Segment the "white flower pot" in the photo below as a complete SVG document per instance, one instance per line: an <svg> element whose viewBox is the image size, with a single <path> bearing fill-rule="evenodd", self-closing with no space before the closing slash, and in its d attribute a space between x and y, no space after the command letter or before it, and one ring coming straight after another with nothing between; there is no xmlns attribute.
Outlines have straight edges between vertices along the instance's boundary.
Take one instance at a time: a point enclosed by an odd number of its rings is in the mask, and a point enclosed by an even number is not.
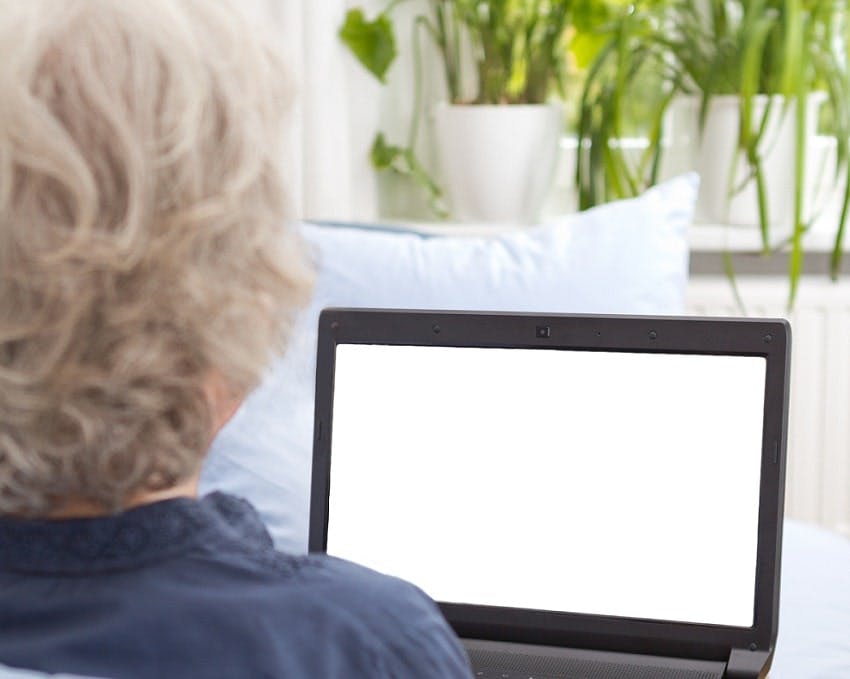
<svg viewBox="0 0 850 679"><path fill-rule="evenodd" d="M698 221L737 225L758 225L760 221L755 179L748 179L749 170L744 158L737 152L740 100L738 96L716 96L710 100L702 136L698 130L699 100L692 98L679 100L673 107L668 125L674 147L680 149L689 145L693 154L689 160L681 161L695 169L702 179L696 213ZM793 221L794 197L794 173L796 113L793 106L785 111L783 97L774 96L759 149L766 187L767 211L771 227L782 229L790 227ZM811 140L816 132L817 112L824 98L811 94L807 103L806 137ZM753 128L757 128L771 97L759 95L753 101Z"/></svg>
<svg viewBox="0 0 850 679"><path fill-rule="evenodd" d="M458 221L532 223L536 221L552 185L562 129L562 110L558 104L524 105L453 105L439 104L436 113L436 136L443 181L452 218Z"/></svg>

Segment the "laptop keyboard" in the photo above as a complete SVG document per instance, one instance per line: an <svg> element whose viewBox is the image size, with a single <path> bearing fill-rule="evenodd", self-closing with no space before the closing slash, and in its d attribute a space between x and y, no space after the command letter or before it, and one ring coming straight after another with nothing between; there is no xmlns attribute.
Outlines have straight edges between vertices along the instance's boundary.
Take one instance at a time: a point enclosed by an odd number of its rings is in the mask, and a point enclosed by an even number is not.
<svg viewBox="0 0 850 679"><path fill-rule="evenodd" d="M567 675L559 675L561 676L538 674L530 674L527 672L504 672L500 670L494 670L483 669L474 671L474 677L484 679L574 679L582 679L577 675L567 677Z"/></svg>

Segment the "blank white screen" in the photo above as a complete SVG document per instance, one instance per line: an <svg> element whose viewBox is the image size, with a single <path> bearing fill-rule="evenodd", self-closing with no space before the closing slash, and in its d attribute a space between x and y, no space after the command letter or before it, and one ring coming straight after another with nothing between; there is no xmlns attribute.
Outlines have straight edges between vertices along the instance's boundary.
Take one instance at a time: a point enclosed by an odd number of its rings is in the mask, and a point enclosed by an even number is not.
<svg viewBox="0 0 850 679"><path fill-rule="evenodd" d="M339 345L336 354L327 552L415 583L438 601L748 627L753 624L760 460L766 360L758 357L510 349L359 345Z"/></svg>

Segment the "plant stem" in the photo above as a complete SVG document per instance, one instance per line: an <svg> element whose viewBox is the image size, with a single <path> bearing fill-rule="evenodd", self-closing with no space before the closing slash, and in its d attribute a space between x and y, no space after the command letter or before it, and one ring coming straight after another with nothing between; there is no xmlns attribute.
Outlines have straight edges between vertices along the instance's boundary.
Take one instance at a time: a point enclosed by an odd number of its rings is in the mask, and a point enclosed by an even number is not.
<svg viewBox="0 0 850 679"><path fill-rule="evenodd" d="M806 229L803 219L803 195L802 188L804 176L806 139L805 138L807 106L806 89L802 78L799 78L796 99L796 116L794 174L795 178L794 193L794 217L791 250L789 256L789 279L790 287L789 291L788 308L792 308L795 299L803 261L802 236Z"/></svg>
<svg viewBox="0 0 850 679"><path fill-rule="evenodd" d="M427 31L427 20L421 16L417 16L414 22L412 30L413 61L414 69L413 108L407 143L408 148L414 149L418 136L422 105L422 64L421 45L419 37L420 29L424 23Z"/></svg>

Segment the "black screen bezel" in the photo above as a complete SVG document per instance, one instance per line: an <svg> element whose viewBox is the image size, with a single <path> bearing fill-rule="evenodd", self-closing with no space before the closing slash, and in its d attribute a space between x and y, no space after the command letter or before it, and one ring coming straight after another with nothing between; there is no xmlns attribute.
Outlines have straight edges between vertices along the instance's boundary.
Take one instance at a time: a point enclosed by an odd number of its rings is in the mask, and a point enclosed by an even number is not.
<svg viewBox="0 0 850 679"><path fill-rule="evenodd" d="M310 552L326 552L335 354L337 344L383 344L392 345L559 349L719 355L761 356L766 359L765 400L763 428L754 625L747 628L460 604L440 603L443 614L461 637L720 660L728 659L731 648L772 651L777 635L781 542L789 393L790 327L786 320L680 317L622 316L354 309L325 309L319 321L309 543Z"/></svg>

